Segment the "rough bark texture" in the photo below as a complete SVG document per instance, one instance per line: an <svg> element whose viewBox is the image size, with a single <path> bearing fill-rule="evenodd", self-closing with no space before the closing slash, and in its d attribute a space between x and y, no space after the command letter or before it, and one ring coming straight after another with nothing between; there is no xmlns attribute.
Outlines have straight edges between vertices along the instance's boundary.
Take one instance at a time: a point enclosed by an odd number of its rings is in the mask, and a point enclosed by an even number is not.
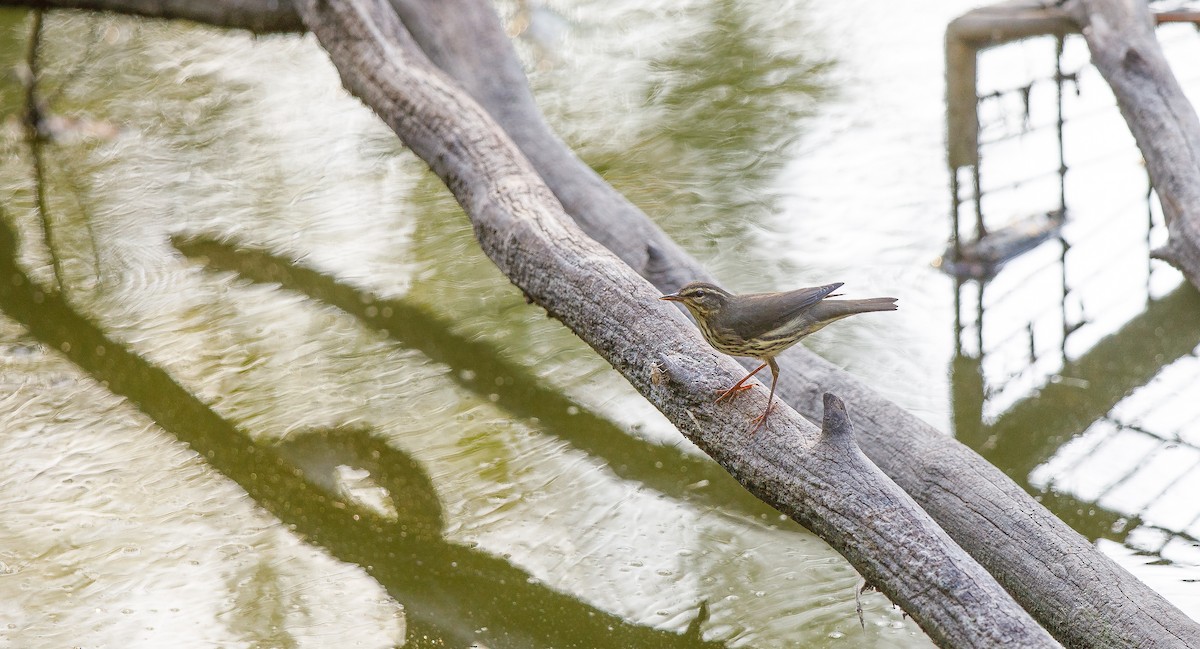
<svg viewBox="0 0 1200 649"><path fill-rule="evenodd" d="M1156 647L1200 647L1200 627L1140 581L1099 552L1094 546L1030 497L1018 485L977 454L868 389L843 370L799 346L782 355L778 395L813 422L821 418L821 395L829 389L846 399L858 425L859 441L865 454L925 508L953 538L996 576L1015 597L1066 645L1084 647L1133 646ZM563 146L545 124L532 101L512 48L486 0L392 0L406 17L442 5L454 5L458 13L476 15L468 29L463 21L414 21L413 36L426 52L494 116L527 155L557 196L573 196L572 179L595 176L589 168L574 168L569 151L553 158L546 151ZM563 204L588 235L603 241L616 233L634 233L619 250L644 241L646 266L636 266L637 254L620 255L665 293L690 280L714 281L704 268L658 230L634 226L648 221L640 212L626 209L628 202L606 184L578 204L564 199ZM471 65L463 61L488 61L489 65ZM498 61L507 61L499 73L495 72Z"/></svg>
<svg viewBox="0 0 1200 649"><path fill-rule="evenodd" d="M1111 86L1120 109L1145 159L1153 186L1161 203L1169 235L1168 243L1152 253L1182 270L1192 284L1200 288L1200 120L1169 67L1155 36L1153 19L1145 3L1134 0L1075 0L1072 8L1091 52L1093 62Z"/></svg>
<svg viewBox="0 0 1200 649"><path fill-rule="evenodd" d="M304 31L304 27L290 0L70 0L3 0L2 5L38 9L80 9L116 12L146 17L189 20L217 26L244 29L257 33L290 32Z"/></svg>
<svg viewBox="0 0 1200 649"><path fill-rule="evenodd" d="M659 293L618 258L581 232L513 143L478 105L468 98L425 58L390 8L378 1L300 3L301 15L331 55L347 88L366 102L442 178L469 215L483 250L528 296L586 340L694 441L755 493L819 533L916 619L937 643L947 647L1056 646L1055 641L1024 612L986 571L968 557L920 508L855 449L840 404L830 401L831 434L825 436L788 408L780 408L756 437L746 435L747 421L766 404L760 393L731 405L715 405L710 396L718 386L739 377L738 366L705 346L679 312L657 300Z"/></svg>
<svg viewBox="0 0 1200 649"><path fill-rule="evenodd" d="M863 451L932 515L951 536L996 576L1023 605L1068 646L1091 647L1126 646L1159 647L1200 646L1200 627L1106 557L974 452L887 401L835 366L799 347L783 355L779 396L813 421L821 417L821 394L830 389L850 402ZM586 181L596 175L580 163L547 164L546 160L574 159L557 138L545 126L532 101L515 56L492 9L482 0L444 0L459 9L453 21L414 20L414 11L436 11L441 2L397 1L423 49L481 102L516 141L587 234L614 247L621 257L662 290L673 290L689 279L712 280L711 276L607 185ZM7 4L81 6L79 2L11 2ZM576 198L579 186L589 187L586 201ZM114 0L107 7L116 10L128 3ZM485 61L486 65L472 67L468 60ZM235 26L253 29L253 22ZM246 7L255 0L239 0Z"/></svg>

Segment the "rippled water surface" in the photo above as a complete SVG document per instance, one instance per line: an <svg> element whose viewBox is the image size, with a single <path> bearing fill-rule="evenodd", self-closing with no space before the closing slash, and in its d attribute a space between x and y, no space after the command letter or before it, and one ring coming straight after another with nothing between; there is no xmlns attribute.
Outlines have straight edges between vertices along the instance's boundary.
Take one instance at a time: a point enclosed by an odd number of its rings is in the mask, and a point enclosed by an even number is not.
<svg viewBox="0 0 1200 649"><path fill-rule="evenodd" d="M394 646L407 637L412 646L733 646L926 647L926 636L878 593L863 596L864 626L855 611L856 573L824 543L752 498L696 451L589 348L523 298L478 250L469 224L444 188L368 110L342 90L333 67L311 36L261 37L189 25L76 13L46 15L35 89L52 126L49 139L31 145L24 130L21 74L5 77L0 157L4 221L18 239L0 235L1 269L18 287L0 308L0 614L11 646ZM1196 299L1168 270L1139 261L1152 290L1073 349L1030 370L1003 343L963 347L974 331L1024 330L1028 312L1007 313L1003 297L1024 282L1044 286L1041 262L1023 261L986 284L961 285L931 266L949 239L951 201L944 149L943 31L963 3L641 2L499 6L510 25L530 24L517 41L543 111L581 155L736 291L771 290L843 280L851 296L897 295L901 311L840 322L805 343L931 423L974 445L1193 616L1200 615L1194 517L1173 508L1152 518L1141 501L1174 486L1088 487L1087 461L1109 430L1145 419L1135 400L1181 391L1197 361L1192 330L1165 332L1141 383L1130 380L1093 421L1068 410L1054 443L1033 444L1005 414L1020 406L1065 409L1034 398L1043 385L1087 390L1091 376L1072 364L1125 324L1161 304L1195 314ZM1153 409L1174 416L1179 431L1143 443L1187 481L1194 471L1184 399ZM30 23L24 12L0 12L0 51L8 69L22 69ZM1037 51L982 69L981 86L1044 63ZM1086 251L1106 221L1082 221L1053 244ZM987 205L1000 220L1030 200L1020 194ZM973 297L989 303L992 321L963 322ZM962 365L973 367L986 398L962 389ZM1129 179L1137 154L1126 154L1113 174ZM1094 298L1055 298L1087 313ZM998 151L991 159L1010 164L1025 154ZM1122 208L1148 225L1136 201ZM1015 375L1024 388L992 387Z"/></svg>

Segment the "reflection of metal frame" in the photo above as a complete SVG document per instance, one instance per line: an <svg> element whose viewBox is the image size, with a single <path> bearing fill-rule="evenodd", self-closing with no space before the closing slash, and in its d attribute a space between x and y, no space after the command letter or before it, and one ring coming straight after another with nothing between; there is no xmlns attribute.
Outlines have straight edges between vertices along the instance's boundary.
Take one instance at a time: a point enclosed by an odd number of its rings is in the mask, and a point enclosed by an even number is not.
<svg viewBox="0 0 1200 649"><path fill-rule="evenodd" d="M1200 320L1193 315L1200 310L1200 300L1192 286L1184 284L1165 297L1149 303L1145 311L1077 359L1067 362L1060 373L1073 379L1042 386L1037 395L1020 400L987 427L987 442L979 451L991 461L1012 469L1018 475L1027 476L1035 467L1049 459L1062 444L1083 431L1088 425L1109 413L1124 397L1153 379L1161 368L1191 353L1200 343Z"/></svg>
<svg viewBox="0 0 1200 649"><path fill-rule="evenodd" d="M951 176L951 245L941 266L959 278L956 299L956 362L952 379L956 395L956 428L969 439L988 417L984 401L989 401L993 415L1008 407L996 403L1016 400L1011 394L1033 391L1068 363L1068 338L1090 321L1078 286L1070 286L1067 259L1071 244L1059 232L1066 214L1066 157L1064 153L1064 89L1067 83L1078 84L1078 73L1063 70L1064 39L1078 31L1077 24L1063 8L1034 0L1017 0L970 11L949 24L946 36L947 86L947 153ZM981 149L1032 134L1039 129L1029 127L1032 88L1047 81L1054 84L1053 136L1058 156L1054 203L1046 196L1040 209L1003 228L993 228L985 220L984 191L981 181ZM1045 317L1033 318L1018 330L1004 332L1000 338L991 335L992 349L984 345L984 292L1003 264L1055 237L1060 244L1054 280L1035 282L1044 290L1057 291L1056 305L1043 307L1042 315L1052 309L1061 313L1057 324L1049 325ZM1054 77L1034 80L1019 88L980 95L976 73L981 51L1035 37L1054 39ZM980 105L986 102L1003 100L1006 96L1022 100L1025 114L1017 131L981 141ZM1020 368L986 371L987 355L1002 347L1027 350L1025 361ZM1200 25L1200 12L1157 12L1159 23L1189 21ZM1154 223L1154 207L1147 201L1147 248ZM968 174L973 188L965 197L962 184ZM1029 297L1024 287L1018 291L1024 301ZM1044 175L1034 178L1040 183L1048 178ZM964 231L973 229L973 234L964 238ZM991 304L1002 303L993 295ZM1002 391L1010 394L997 400Z"/></svg>
<svg viewBox="0 0 1200 649"><path fill-rule="evenodd" d="M989 235L979 197L981 193L979 103L981 99L977 90L977 65L979 52L984 49L1036 36L1053 36L1057 38L1059 59L1055 68L1059 110L1057 125L1060 160L1060 177L1065 174L1062 152L1062 119L1061 102L1064 83L1068 78L1061 71L1062 39L1068 34L1078 32L1077 24L1060 8L1047 6L1035 0L1019 0L973 10L951 22L947 28L945 45L947 73L947 152L951 175L952 208L951 247L946 256L956 265L969 259L981 261L982 267L950 269L956 273L977 276L987 275L1014 254L1024 251L1032 240L1041 241L1053 231L1043 227L1035 228L1036 235L1030 239L1018 237L1006 246L991 247L995 253L977 250ZM974 237L966 243L960 239L961 204L959 168L970 167L973 188L974 216ZM1063 213L1061 202L1055 217L1060 221ZM1029 86L1023 88L1028 108Z"/></svg>
<svg viewBox="0 0 1200 649"><path fill-rule="evenodd" d="M1159 554L1174 539L1195 541L1200 509L1184 526L1157 524L1143 500L1115 497L1143 481L1156 457L1181 449L1200 458L1200 442L1180 438L1179 431L1144 429L1120 414L1127 396L1155 381L1161 386L1165 367L1177 362L1193 363L1200 347L1200 296L1187 284L1160 298L1152 298L1149 259L1125 292L1131 302L1144 300L1144 309L1114 309L1121 313L1085 312L1099 291L1121 292L1067 262L1072 241L1058 231L1067 213L1066 159L1064 152L1064 88L1079 81L1077 73L1064 71L1064 41L1079 28L1063 9L1031 0L1019 0L974 10L951 22L946 33L948 163L951 174L951 242L941 266L956 277L956 355L951 371L956 435L1028 487L1032 479L1045 489L1044 502L1090 538L1110 538ZM1035 85L1053 82L1057 111L1052 127L1057 146L1057 204L1002 228L986 222L980 167L989 145L1030 134L1030 94ZM1033 37L1054 39L1054 74L1014 89L981 95L976 81L981 51ZM1138 437L1151 452L1109 469L1103 488L1056 493L1054 479L1090 462L1089 457L1118 434ZM1017 132L990 139L981 125L980 106L1007 99L1013 104L1023 102L1025 112ZM1043 247L1035 259L1020 262L1028 278L1017 281L997 275L1003 264L1055 237L1061 245L1055 253ZM1067 460L1066 443L1107 426L1116 431L1079 459ZM1015 302L1030 320L996 334L995 325ZM1157 22L1187 22L1200 26L1200 12L1174 11L1155 13ZM1149 191L1146 204L1146 252L1151 248L1149 236L1159 221ZM1046 304L1040 308L1029 305L1035 284ZM993 315L986 347L984 332L985 303ZM1145 271L1146 284L1142 295L1133 294ZM1042 138L1049 138L1049 119L1043 119ZM1022 361L1017 370L1002 365L1015 360ZM983 297L989 287L1004 294ZM1160 497L1172 489L1170 484L1157 490ZM1108 320L1107 325L1093 326L1093 319ZM1076 241L1074 255L1087 248ZM1131 534L1156 540L1130 540ZM1105 452L1120 454L1119 444Z"/></svg>
<svg viewBox="0 0 1200 649"><path fill-rule="evenodd" d="M1001 93L982 97L977 93L977 57L982 50L1038 36L1054 37L1056 41L1056 65L1054 79L1058 109L1056 132L1058 143L1060 183L1066 172L1063 150L1063 124L1062 101L1065 84L1076 80L1074 74L1064 73L1061 64L1064 37L1078 32L1078 25L1058 3L1038 0L1010 0L994 5L975 9L952 21L947 28L945 40L947 79L947 159L951 171L952 215L950 247L944 256L943 268L955 275L980 278L989 276L1008 260L1032 248L1055 234L1065 216L1065 197L1060 185L1059 206L1045 213L1037 214L999 230L992 230L985 222L981 201L980 142L979 107L981 100L992 98ZM963 215L962 181L959 170L969 168L972 191L969 200L974 203L973 235L964 241L962 237ZM1200 11L1165 10L1152 13L1158 23L1187 22L1200 25ZM1028 118L1030 85L1013 91L1023 93Z"/></svg>

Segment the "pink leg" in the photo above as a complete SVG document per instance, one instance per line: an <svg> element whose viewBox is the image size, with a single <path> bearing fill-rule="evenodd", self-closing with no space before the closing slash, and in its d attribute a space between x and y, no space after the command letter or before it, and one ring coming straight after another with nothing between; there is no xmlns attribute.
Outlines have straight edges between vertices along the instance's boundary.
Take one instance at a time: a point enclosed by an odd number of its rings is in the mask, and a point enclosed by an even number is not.
<svg viewBox="0 0 1200 649"><path fill-rule="evenodd" d="M773 376L767 406L763 414L751 422L754 426L750 433L752 437L765 423L767 417L771 410L773 403L773 394L775 390L778 374L778 367L772 358L767 362L771 367Z"/></svg>
<svg viewBox="0 0 1200 649"><path fill-rule="evenodd" d="M733 386L719 395L715 402L716 403L721 401L733 394L733 393L748 389L752 386L743 385L758 372L769 365L765 362L740 380Z"/></svg>

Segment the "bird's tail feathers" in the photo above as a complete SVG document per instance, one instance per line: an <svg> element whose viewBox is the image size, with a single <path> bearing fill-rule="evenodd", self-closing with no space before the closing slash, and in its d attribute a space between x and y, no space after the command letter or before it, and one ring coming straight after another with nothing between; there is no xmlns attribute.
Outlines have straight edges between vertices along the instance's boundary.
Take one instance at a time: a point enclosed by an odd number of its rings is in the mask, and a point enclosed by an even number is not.
<svg viewBox="0 0 1200 649"><path fill-rule="evenodd" d="M883 297L875 298L848 300L823 300L817 305L825 318L835 319L861 313L897 310L897 298Z"/></svg>

